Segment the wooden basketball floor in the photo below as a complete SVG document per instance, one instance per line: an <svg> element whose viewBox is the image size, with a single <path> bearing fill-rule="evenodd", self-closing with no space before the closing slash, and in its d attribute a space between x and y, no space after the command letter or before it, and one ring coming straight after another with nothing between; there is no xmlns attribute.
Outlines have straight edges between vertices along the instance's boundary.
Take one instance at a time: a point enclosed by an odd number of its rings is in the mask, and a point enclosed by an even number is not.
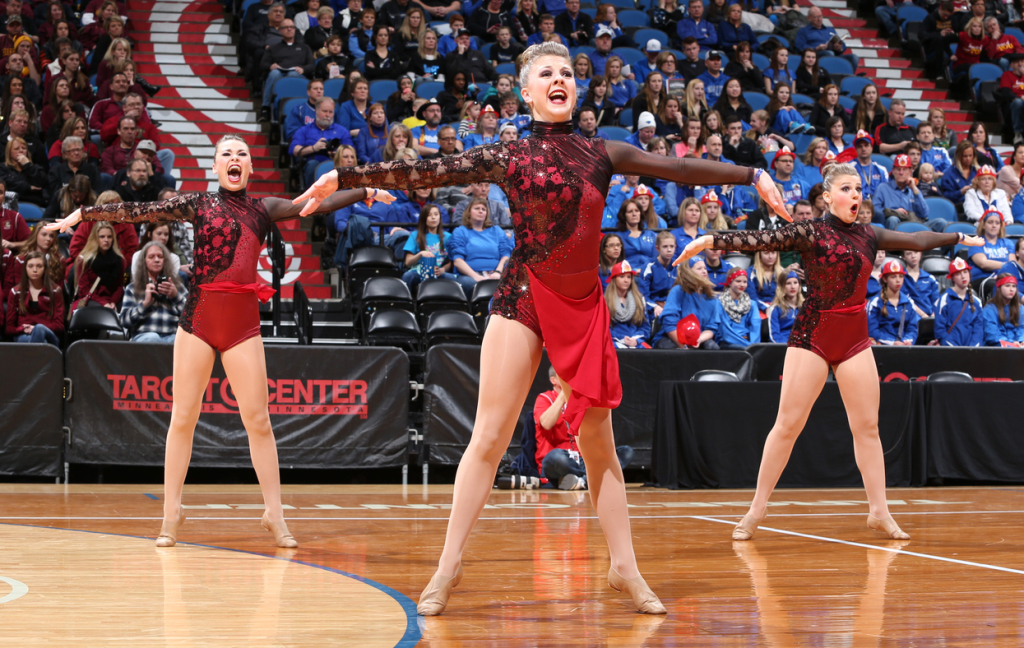
<svg viewBox="0 0 1024 648"><path fill-rule="evenodd" d="M0 484L0 637L4 646L348 646L371 647L609 646L1024 647L1024 488L944 488L890 490L891 511L913 540L892 542L866 529L864 493L853 490L792 490L776 492L768 521L751 543L732 543L729 532L750 501L750 491L677 492L630 487L632 528L641 569L668 609L667 617L639 616L624 597L606 587L607 551L592 507L585 493L495 491L464 555L465 576L442 617L417 618L414 602L434 570L444 535L452 487L286 486L286 513L301 548L278 551L258 523L262 508L258 488L246 486L187 486L187 520L175 549L157 549L152 540L160 528L162 488L155 486L61 486Z"/></svg>

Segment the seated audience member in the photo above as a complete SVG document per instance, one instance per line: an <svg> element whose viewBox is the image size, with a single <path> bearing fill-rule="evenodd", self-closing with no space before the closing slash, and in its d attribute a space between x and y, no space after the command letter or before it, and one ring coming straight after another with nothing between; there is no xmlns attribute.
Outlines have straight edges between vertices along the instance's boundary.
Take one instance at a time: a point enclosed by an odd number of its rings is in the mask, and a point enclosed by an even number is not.
<svg viewBox="0 0 1024 648"><path fill-rule="evenodd" d="M427 279L438 278L455 279L455 275L449 272L452 264L446 251L452 235L444 230L440 208L435 204L427 203L420 211L416 231L407 238L404 248L405 256L404 262L407 269L402 278L411 287Z"/></svg>
<svg viewBox="0 0 1024 648"><path fill-rule="evenodd" d="M63 155L62 151L63 141L70 136L78 137L83 142L85 155L83 159L98 168L101 158L99 148L89 139L88 124L85 118L76 116L64 124L60 131L58 139L49 147L48 158L51 167L59 163Z"/></svg>
<svg viewBox="0 0 1024 648"><path fill-rule="evenodd" d="M657 233L656 242L658 255L655 259L646 265L636 280L641 293L644 296L649 317L656 318L660 316L677 274L676 268L671 265L675 257L676 245L675 238L671 232L664 231Z"/></svg>
<svg viewBox="0 0 1024 648"><path fill-rule="evenodd" d="M914 305L916 311L921 318L933 317L935 313L935 305L939 298L939 286L937 281L927 272L922 271L921 266L922 252L913 250L905 250L902 256L905 266L905 272L903 288Z"/></svg>
<svg viewBox="0 0 1024 648"><path fill-rule="evenodd" d="M398 89L389 96L385 104L386 119L389 124L404 124L405 120L415 120L415 106L417 101L425 101L416 96L413 90L414 82L409 76L402 76L398 81Z"/></svg>
<svg viewBox="0 0 1024 648"><path fill-rule="evenodd" d="M761 312L766 312L775 297L777 289L777 282L776 278L781 269L779 263L779 253L775 251L761 250L754 257L753 263L747 272L749 282L746 291L755 302Z"/></svg>
<svg viewBox="0 0 1024 648"><path fill-rule="evenodd" d="M291 141L291 154L304 162L303 177L306 186L312 184L317 166L322 162L329 160L331 155L338 146L353 144L346 126L334 123L334 100L324 97L317 102L317 115L315 121L298 129Z"/></svg>
<svg viewBox="0 0 1024 648"><path fill-rule="evenodd" d="M383 147L376 149L371 155L369 161L371 163L392 161L398 159L400 153L410 147L410 142L412 138L410 129L402 123L393 123L391 126ZM415 159L419 159L418 153Z"/></svg>
<svg viewBox="0 0 1024 648"><path fill-rule="evenodd" d="M938 218L929 220L929 207L913 178L912 162L907 154L895 155L891 176L888 181L882 183L876 188L872 197L874 215L873 222L877 224L884 224L887 229L895 230L901 222L911 222L923 224L937 232L943 232L948 224L947 220Z"/></svg>
<svg viewBox="0 0 1024 648"><path fill-rule="evenodd" d="M989 211L978 221L977 230L977 236L984 238L984 245L979 249L975 248L970 251L969 263L971 267L972 281L978 282L997 273L1006 262L1016 260L1014 243L1006 238L1005 227L1000 212L994 211Z"/></svg>
<svg viewBox="0 0 1024 648"><path fill-rule="evenodd" d="M461 222L464 214L472 199L480 199L486 201L491 222L498 227L512 227L512 222L510 212L507 206L496 200L490 199L491 183L485 181L468 184L469 200L461 200L453 209L452 218L453 222Z"/></svg>
<svg viewBox="0 0 1024 648"><path fill-rule="evenodd" d="M440 106L435 98L431 98L428 102L419 107L416 112L417 119L424 121L423 125L411 129L412 147L422 156L435 155L440 147L440 140L442 128L440 127L442 114ZM457 141L457 134L453 131L450 136Z"/></svg>
<svg viewBox="0 0 1024 648"><path fill-rule="evenodd" d="M102 87L105 83L114 73L114 65L125 60L132 60L131 43L125 38L118 38L110 41L110 45L97 64L97 56L93 54L93 68L95 72L95 78L97 86Z"/></svg>
<svg viewBox="0 0 1024 648"><path fill-rule="evenodd" d="M889 173L885 168L872 159L874 140L865 130L857 131L853 144L857 156L853 163L862 179L862 193L864 198L871 198L873 203L876 196L877 187L889 181Z"/></svg>
<svg viewBox="0 0 1024 648"><path fill-rule="evenodd" d="M933 127L928 121L922 121L917 128L917 141L921 148L921 164L931 164L934 169L936 182L949 170L952 164L948 150L936 144Z"/></svg>
<svg viewBox="0 0 1024 648"><path fill-rule="evenodd" d="M89 190L88 185L81 180L73 180L71 184L61 192L58 211L66 210L68 214L84 206L101 205L122 202L120 197L115 191L105 191L98 197ZM139 248L139 238L132 223L117 223L113 225L119 248L126 259L126 265L130 270L130 260ZM95 225L95 221L84 221L77 226L69 244L69 253L65 261L67 268L71 266L84 247Z"/></svg>
<svg viewBox="0 0 1024 648"><path fill-rule="evenodd" d="M173 344L178 324L188 294L176 272L171 269L171 259L176 257L159 241L150 241L144 245L137 255L132 268L132 280L125 289L120 318L123 327L129 332L131 341Z"/></svg>
<svg viewBox="0 0 1024 648"><path fill-rule="evenodd" d="M790 271L787 275L784 283L779 283L776 292L776 296L767 312L769 323L769 329L770 341L774 343L787 344L796 317L802 307L804 299L798 274L794 271Z"/></svg>
<svg viewBox="0 0 1024 648"><path fill-rule="evenodd" d="M971 186L964 195L963 209L968 221L977 222L986 212L993 211L1000 213L1005 223L1013 223L1013 218L1010 205L1005 191L996 187L997 181L997 173L991 166L985 165L979 169L971 182Z"/></svg>
<svg viewBox="0 0 1024 648"><path fill-rule="evenodd" d="M398 53L393 53L390 44L391 38L389 28L383 25L378 25L374 28L373 47L367 51L364 61L365 75L368 80L386 79L395 80L406 73L406 64L400 57Z"/></svg>
<svg viewBox="0 0 1024 648"><path fill-rule="evenodd" d="M679 322L691 314L697 319L700 332L693 344L695 348L715 350L719 348L714 338L720 324L713 286L706 278L693 270L703 266L703 260L698 256L690 260L690 264L681 264L678 268L676 282L670 291L660 318L661 326L652 339L653 347L661 349L673 349L688 346L687 341L678 339L677 328Z"/></svg>
<svg viewBox="0 0 1024 648"><path fill-rule="evenodd" d="M833 27L823 25L823 13L820 7L811 6L807 14L809 24L799 29L796 34L794 44L797 51L816 50L820 52L840 56L849 57L854 68L857 67L857 60L853 54L846 55L847 46L838 35ZM887 26L890 24L879 18Z"/></svg>
<svg viewBox="0 0 1024 648"><path fill-rule="evenodd" d="M500 227L493 225L490 218L487 199L475 198L469 202L463 213L461 226L455 229L452 235L449 252L458 273L456 279L462 285L467 297L471 295L477 282L489 279L499 279L513 248L513 242Z"/></svg>
<svg viewBox="0 0 1024 648"><path fill-rule="evenodd" d="M17 192L20 200L41 205L45 204L46 178L46 171L39 165L34 163L29 156L29 150L25 140L19 137L13 137L7 141L4 166L0 168L0 177L11 190Z"/></svg>
<svg viewBox="0 0 1024 648"><path fill-rule="evenodd" d="M1024 325L1021 321L1020 314L1020 298L1018 294L1018 285L1016 279L1011 274L1002 274L997 277L995 289L991 298L982 313L984 325L984 345L989 346L1016 347L1024 346Z"/></svg>
<svg viewBox="0 0 1024 648"><path fill-rule="evenodd" d="M608 284L604 291L605 300L610 312L610 332L616 348L649 348L648 339L650 335L651 325L646 313L645 302L635 280L636 272L628 261L623 261L612 268Z"/></svg>
<svg viewBox="0 0 1024 648"><path fill-rule="evenodd" d="M118 246L114 227L109 223L100 221L95 223L81 252L74 260L75 280L75 287L71 311L94 304L115 310L123 295L125 273L128 268L128 263Z"/></svg>
<svg viewBox="0 0 1024 648"><path fill-rule="evenodd" d="M26 110L14 110L10 114L6 136L8 141L13 138L22 138L28 150L27 154L32 162L42 168L45 173L47 167L46 148L44 144L35 133L35 127L32 115Z"/></svg>
<svg viewBox="0 0 1024 648"><path fill-rule="evenodd" d="M714 287L716 293L719 293L725 289L728 274L735 266L723 259L723 250L707 249L703 254L706 272L709 280Z"/></svg>
<svg viewBox="0 0 1024 648"><path fill-rule="evenodd" d="M297 31L292 20L286 18L282 23L280 29L282 40L268 48L263 55L261 62L261 70L266 76L263 88L262 106L261 118L269 119L272 104L274 84L281 78L288 76L300 76L312 77L315 64L315 58L313 52L306 43L296 39Z"/></svg>
<svg viewBox="0 0 1024 648"><path fill-rule="evenodd" d="M814 128L795 107L792 102L792 91L788 85L778 84L772 94L772 98L766 110L769 116L769 121L773 129L781 133L813 134Z"/></svg>
<svg viewBox="0 0 1024 648"><path fill-rule="evenodd" d="M702 211L698 200L694 198L685 198L680 205L677 217L679 226L671 231L676 240L676 249L681 252L691 242L695 239L706 234L705 230L700 229L698 225L702 215Z"/></svg>
<svg viewBox="0 0 1024 648"><path fill-rule="evenodd" d="M164 245L179 257L181 264L181 271L185 273L190 277L192 273L192 265L194 261L194 249L190 238L193 227L191 223L175 220L169 222L171 239ZM179 195L178 191L170 187L165 187L158 192L157 201L168 200ZM120 197L113 191L104 192L97 199L97 204L107 204L107 196L111 198L110 202L120 202ZM143 223L140 228L139 235L144 237L152 226L148 223Z"/></svg>
<svg viewBox="0 0 1024 648"><path fill-rule="evenodd" d="M123 103L127 97L129 85L126 74L120 73L113 75L110 82L110 98L96 101L89 115L89 126L91 131L100 132L107 121L114 117L119 117L125 114Z"/></svg>
<svg viewBox="0 0 1024 648"><path fill-rule="evenodd" d="M723 156L738 165L755 167L763 169L767 168L767 163L756 142L752 139L743 136L743 126L742 119L737 115L732 115L724 118L726 133L723 139Z"/></svg>
<svg viewBox="0 0 1024 648"><path fill-rule="evenodd" d="M101 157L100 171L112 176L121 170L127 168L129 162L134 159L137 147L141 150L142 144L136 139L137 133L136 120L132 117L126 116L119 119L118 140L108 145ZM152 162L154 174L163 174L163 170L158 160ZM155 155L155 147L151 141L145 140L150 146L146 148Z"/></svg>
<svg viewBox="0 0 1024 648"><path fill-rule="evenodd" d="M602 282L602 288L607 287L610 277L612 268L617 264L625 260L625 256L623 251L624 247L621 237L617 234L611 233L604 236L601 241L599 253L599 276Z"/></svg>
<svg viewBox="0 0 1024 648"><path fill-rule="evenodd" d="M974 146L968 139L958 144L953 155L953 164L950 168L942 177L939 184L945 197L950 200L962 210L966 192L970 190L978 168Z"/></svg>
<svg viewBox="0 0 1024 648"><path fill-rule="evenodd" d="M917 185L918 189L925 198L932 197L942 197L941 189L937 182L938 178L936 174L934 166L928 163L922 163L918 169L918 181ZM1012 203L1011 205L1011 213L1012 211Z"/></svg>
<svg viewBox="0 0 1024 648"><path fill-rule="evenodd" d="M881 278L882 266L884 265L887 254L885 250L878 250L873 263L873 267L867 282L866 293L866 302L869 303L872 299L880 294L882 285Z"/></svg>
<svg viewBox="0 0 1024 648"><path fill-rule="evenodd" d="M1008 273L1012 275L1017 279L1019 285L1024 279L1024 265L1021 264L1024 262L1024 237L1015 239L1015 250L1014 259L1006 263L999 269L998 274Z"/></svg>
<svg viewBox="0 0 1024 648"><path fill-rule="evenodd" d="M144 105L148 103L146 90L143 88L144 81L136 76L135 69L135 64L131 59L126 59L114 64L113 69L114 73L123 73L126 77L129 94L138 94L142 99ZM96 94L96 100L103 99L110 97L111 93L110 85L112 81L108 79L98 90ZM151 90L156 86L151 86Z"/></svg>
<svg viewBox="0 0 1024 648"><path fill-rule="evenodd" d="M458 73L463 73L467 79L471 79L475 82L495 82L497 78L497 73L485 56L478 50L472 48L469 30L461 29L457 32L454 32L456 48L445 54L443 64L445 78L452 77Z"/></svg>
<svg viewBox="0 0 1024 648"><path fill-rule="evenodd" d="M351 98L343 101L337 110L334 122L344 127L349 133L350 139L358 137L359 133L368 127L366 119L368 109L370 105L369 100L369 82L360 76L346 83L346 89L351 88Z"/></svg>
<svg viewBox="0 0 1024 648"><path fill-rule="evenodd" d="M385 148L388 141L388 125L384 106L379 103L374 103L367 109L367 128L363 129L354 140L358 158L361 165L370 162L379 151Z"/></svg>
<svg viewBox="0 0 1024 648"><path fill-rule="evenodd" d="M314 123L316 119L316 105L324 95L324 81L316 77L307 83L307 100L294 105L285 117L283 127L285 138L291 141L299 128Z"/></svg>
<svg viewBox="0 0 1024 648"><path fill-rule="evenodd" d="M353 60L344 52L344 41L342 37L337 35L331 35L325 43L327 54L318 59L313 73L314 78L323 81L336 78L345 78L352 69Z"/></svg>
<svg viewBox="0 0 1024 648"><path fill-rule="evenodd" d="M31 230L25 220L20 213L0 203L0 237L3 243L2 247L6 249L10 248L12 243L18 243L27 239L31 235ZM6 183L0 178L0 200L6 195Z"/></svg>
<svg viewBox="0 0 1024 648"><path fill-rule="evenodd" d="M75 102L91 109L97 103L92 85L86 72L82 69L80 53L72 49L68 49L60 56L58 64L59 68L53 75L60 74L71 83L71 99ZM117 100L121 100L129 85L126 78L121 93ZM47 87L52 90L53 86L52 81L47 81ZM115 96L112 88L111 88L111 97Z"/></svg>
<svg viewBox="0 0 1024 648"><path fill-rule="evenodd" d="M657 256L656 235L644 221L638 201L634 199L627 199L620 207L618 211L618 230L623 240L626 260L632 267L644 267Z"/></svg>
<svg viewBox="0 0 1024 648"><path fill-rule="evenodd" d="M114 180L114 190L121 198L123 202L148 202L155 201L159 191L164 187L162 175L150 175L151 166L145 158L135 158L129 164L127 168L118 173Z"/></svg>
<svg viewBox="0 0 1024 648"><path fill-rule="evenodd" d="M49 196L55 196L58 191L69 184L75 176L85 176L94 192L101 188L100 174L97 168L86 160L85 147L83 140L74 136L67 136L61 144L62 161L51 165L48 180Z"/></svg>
<svg viewBox="0 0 1024 648"><path fill-rule="evenodd" d="M765 109L752 112L750 124L751 128L744 133L744 137L751 139L759 146L761 151L770 151L788 147L791 152L796 148L792 141L771 127L769 114Z"/></svg>
<svg viewBox="0 0 1024 648"><path fill-rule="evenodd" d="M970 268L964 260L958 257L950 263L948 276L953 285L942 294L936 303L934 330L935 339L930 345L978 347L983 343L985 322L981 300L976 297L971 289Z"/></svg>
<svg viewBox="0 0 1024 648"><path fill-rule="evenodd" d="M787 207L791 208L797 201L806 198L810 187L803 187L803 180L794 176L795 155L787 147L783 147L775 156L770 165L773 172L773 178L782 188L782 195Z"/></svg>
<svg viewBox="0 0 1024 648"><path fill-rule="evenodd" d="M47 343L59 347L58 335L64 331L64 310L63 293L60 287L52 282L46 268L45 254L37 251L30 251L25 256L19 283L10 290L5 318L5 333L19 343Z"/></svg>
<svg viewBox="0 0 1024 648"><path fill-rule="evenodd" d="M717 296L719 310L718 314L719 324L715 339L721 349L743 349L752 344L761 343L761 318L757 307L753 304L750 296L746 291L748 279L742 268L734 268L725 279L726 289Z"/></svg>
<svg viewBox="0 0 1024 648"><path fill-rule="evenodd" d="M160 221L152 223L146 223L146 229L141 233L139 244L143 248L149 243L154 241L164 246L169 253L165 261L164 267L168 274L178 275L181 270L181 266L183 262L183 255L174 242L172 235L172 224L180 221ZM142 248L134 253L130 261L130 265L133 274L142 262ZM96 200L100 204L104 204L103 200L107 194L114 193L115 202L120 202L120 197L114 192L105 192ZM182 280L187 280L187 274Z"/></svg>
<svg viewBox="0 0 1024 648"><path fill-rule="evenodd" d="M15 78L21 81L22 87L21 93L33 104L37 106L41 106L45 98L38 85L31 77L23 76L24 63L20 54L16 53L12 53L7 60L7 75L0 77L0 82L7 88L7 83L10 79Z"/></svg>
<svg viewBox="0 0 1024 648"><path fill-rule="evenodd" d="M880 274L882 287L880 295L871 300L867 307L869 335L874 344L894 346L913 346L917 340L919 318L909 298L902 290L905 272L901 264L896 260L885 263Z"/></svg>
<svg viewBox="0 0 1024 648"><path fill-rule="evenodd" d="M481 109L473 131L462 138L464 150L468 150L475 147L494 143L498 141L498 113L493 107L488 105Z"/></svg>
<svg viewBox="0 0 1024 648"><path fill-rule="evenodd" d="M536 453L535 457L541 476L561 490L582 490L586 488L586 470L568 423L563 417L563 411L567 400L562 389L562 384L553 367L549 367L548 374L552 389L539 395L534 405L533 416L535 424ZM620 446L615 449L622 468L628 465L633 455L633 450L628 446Z"/></svg>
<svg viewBox="0 0 1024 648"><path fill-rule="evenodd" d="M64 282L64 261L57 243L57 233L51 230L46 230L44 226L50 222L44 220L36 224L29 236L20 247L20 251L13 247L4 250L5 265L3 279L0 283L2 287L2 303L6 303L7 297L11 290L19 284L24 271L25 261L29 253L37 252L42 255L50 281L57 286L62 286Z"/></svg>

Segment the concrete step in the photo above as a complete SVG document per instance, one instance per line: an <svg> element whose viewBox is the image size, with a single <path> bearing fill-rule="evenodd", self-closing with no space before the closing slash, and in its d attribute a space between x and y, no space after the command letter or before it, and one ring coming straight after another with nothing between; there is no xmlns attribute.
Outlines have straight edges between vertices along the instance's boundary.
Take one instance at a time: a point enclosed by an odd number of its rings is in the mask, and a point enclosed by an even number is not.
<svg viewBox="0 0 1024 648"><path fill-rule="evenodd" d="M148 105L151 111L154 107L175 111L181 113L190 112L204 112L233 111L252 112L255 107L252 101L238 99L216 98L183 98L166 96L162 90L157 97L150 99Z"/></svg>
<svg viewBox="0 0 1024 648"><path fill-rule="evenodd" d="M218 56L236 56L237 48L232 44L209 44L205 43L185 44L178 42L167 42L165 43L138 43L133 49L133 58L141 53L152 54Z"/></svg>
<svg viewBox="0 0 1024 648"><path fill-rule="evenodd" d="M133 57L137 65L139 74L146 77L153 75L180 77L195 77L194 85L202 87L220 85L223 80L228 82L223 84L228 87L244 87L244 80L238 76L239 68L211 63L210 59L200 60L198 56L191 62L169 63L171 62L155 63L151 60L143 63L139 58ZM240 85L231 84L230 80L241 81ZM142 58L147 55L137 55ZM150 59L154 55L148 55Z"/></svg>

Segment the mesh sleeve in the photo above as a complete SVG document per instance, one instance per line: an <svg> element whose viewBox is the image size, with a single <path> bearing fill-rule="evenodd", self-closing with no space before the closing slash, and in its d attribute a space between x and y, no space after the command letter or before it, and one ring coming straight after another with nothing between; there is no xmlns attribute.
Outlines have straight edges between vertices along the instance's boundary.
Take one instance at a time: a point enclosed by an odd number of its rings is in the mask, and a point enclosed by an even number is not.
<svg viewBox="0 0 1024 648"><path fill-rule="evenodd" d="M510 156L507 143L497 143L471 149L458 155L418 161L400 160L355 167L337 168L339 188L358 188L371 187L389 190L394 189L407 190L455 185L486 181L499 182L503 180L509 167Z"/></svg>
<svg viewBox="0 0 1024 648"><path fill-rule="evenodd" d="M153 222L166 220L183 221L193 221L198 210L198 204L201 194L195 193L188 193L179 195L164 201L141 203L116 203L82 208L82 220L102 221L128 223Z"/></svg>
<svg viewBox="0 0 1024 648"><path fill-rule="evenodd" d="M813 246L815 235L813 226L811 222L804 221L799 223L791 223L773 230L763 230L749 231L743 230L713 235L713 248L721 250L748 251L808 251Z"/></svg>

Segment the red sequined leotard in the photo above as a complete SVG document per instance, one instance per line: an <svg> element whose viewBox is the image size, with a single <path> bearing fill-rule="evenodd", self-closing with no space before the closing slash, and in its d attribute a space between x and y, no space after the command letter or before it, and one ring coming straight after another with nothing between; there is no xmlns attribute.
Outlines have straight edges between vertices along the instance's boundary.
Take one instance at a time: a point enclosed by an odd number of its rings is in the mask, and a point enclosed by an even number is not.
<svg viewBox="0 0 1024 648"><path fill-rule="evenodd" d="M847 360L870 346L865 306L867 284L877 250L925 250L959 242L959 235L924 232L909 234L886 230L863 224L847 224L831 214L823 219L789 224L776 230L738 231L713 235L715 249L747 251L768 250L783 251L790 250L799 251L808 289L807 297L794 323L788 345L812 351L834 366Z"/></svg>
<svg viewBox="0 0 1024 648"><path fill-rule="evenodd" d="M643 175L696 184L750 184L754 172L745 168L693 159L683 160L647 154L628 144L580 137L568 122L555 124L533 121L530 138L476 147L461 155L414 162L400 161L337 169L339 187L375 187L406 190L487 181L501 185L508 197L517 241L492 302L491 313L523 323L543 339L556 373L573 388L566 410L566 419L576 432L587 407L615 408L621 400L618 366L609 331L609 312L603 301L598 269L601 218L612 173Z"/></svg>

